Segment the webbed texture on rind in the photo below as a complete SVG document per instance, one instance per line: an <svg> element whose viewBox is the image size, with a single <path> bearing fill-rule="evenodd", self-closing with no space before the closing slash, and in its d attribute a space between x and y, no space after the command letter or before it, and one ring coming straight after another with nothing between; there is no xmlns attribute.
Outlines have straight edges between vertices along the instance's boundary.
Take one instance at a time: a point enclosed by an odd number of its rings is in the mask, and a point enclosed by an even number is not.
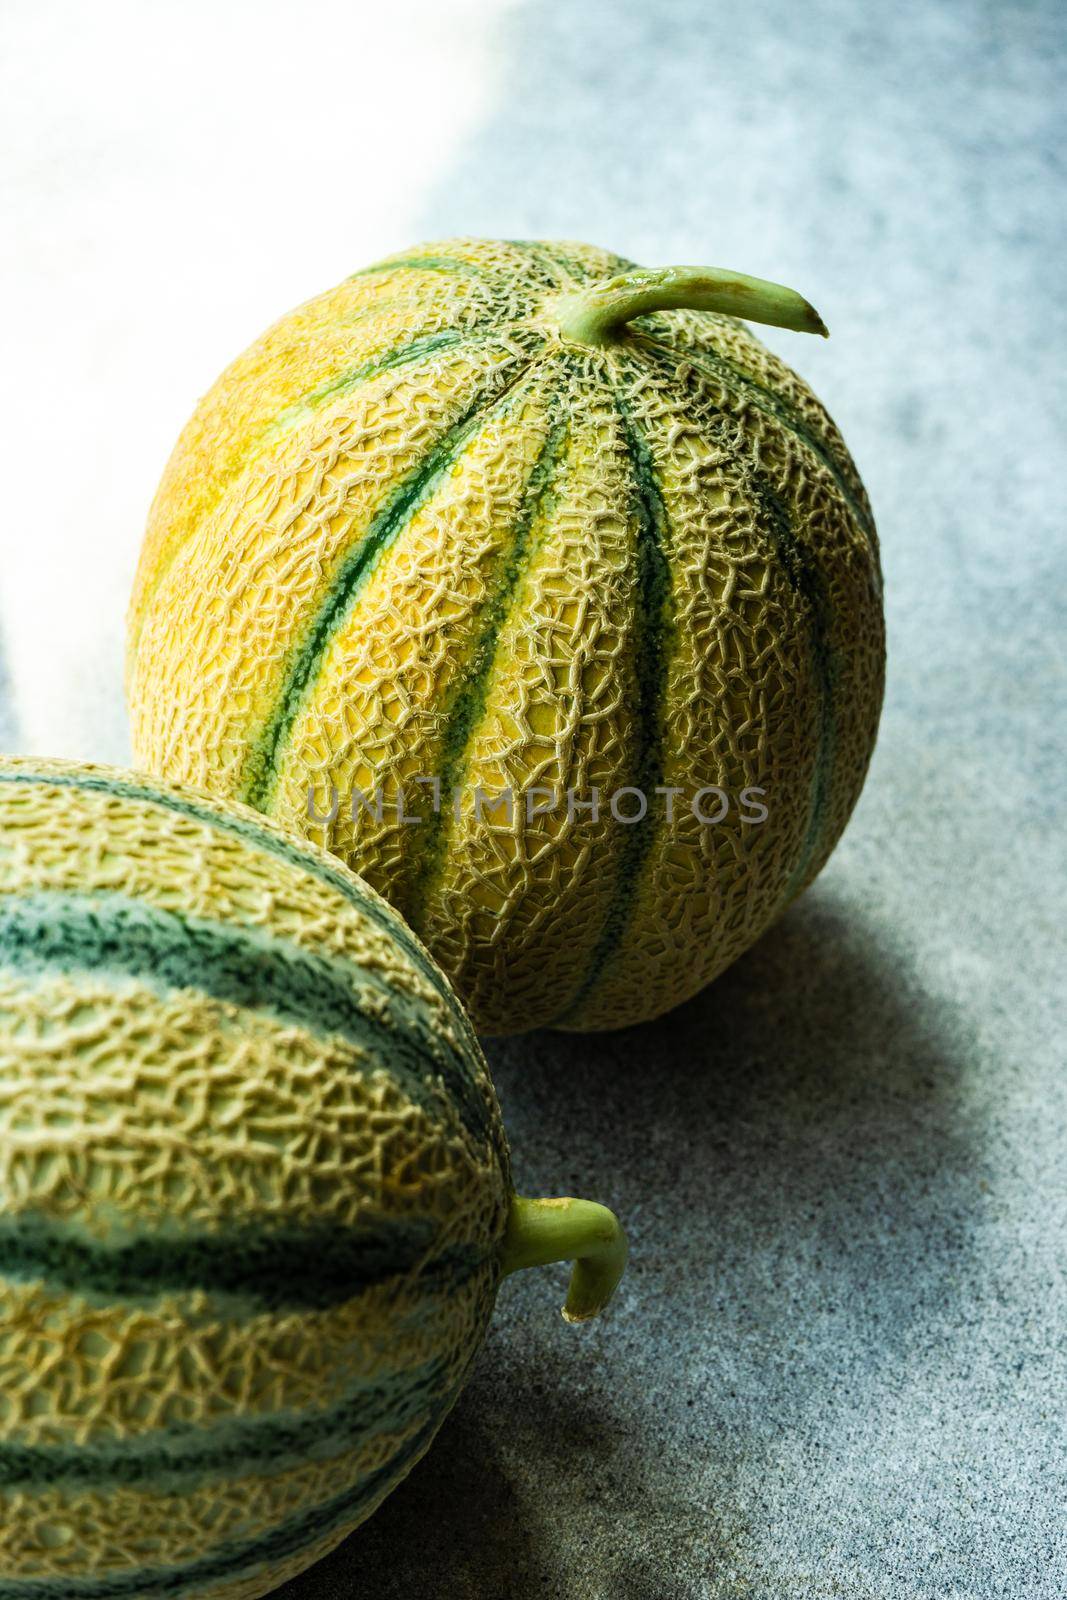
<svg viewBox="0 0 1067 1600"><path fill-rule="evenodd" d="M873 748L883 692L884 639L876 532L864 488L835 425L806 384L733 317L682 310L643 315L596 349L561 338L552 310L559 298L631 264L577 242L458 240L402 251L285 318L222 376L183 434L152 509L131 617L130 704L138 760L163 774L246 800L323 844L363 874L420 933L484 1032L618 1027L657 1015L696 992L750 945L822 868L854 808ZM767 820L754 823L748 789L760 789Z"/></svg>
<svg viewBox="0 0 1067 1600"><path fill-rule="evenodd" d="M259 1597L311 1563L361 1522L426 1449L460 1389L493 1309L510 1189L506 1146L493 1089L470 1025L437 968L387 904L334 860L246 808L109 769L29 759L0 760L0 1594L12 1600L118 1600L119 1596Z"/></svg>

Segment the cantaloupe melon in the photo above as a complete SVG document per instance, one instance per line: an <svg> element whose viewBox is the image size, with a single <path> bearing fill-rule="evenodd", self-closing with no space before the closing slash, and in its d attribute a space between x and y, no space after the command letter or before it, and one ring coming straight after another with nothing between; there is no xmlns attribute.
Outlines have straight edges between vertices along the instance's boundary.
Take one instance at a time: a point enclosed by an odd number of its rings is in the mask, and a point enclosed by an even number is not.
<svg viewBox="0 0 1067 1600"><path fill-rule="evenodd" d="M741 953L821 870L857 801L875 738L884 681L881 585L875 528L863 486L838 430L804 382L749 333L737 316L818 332L823 324L799 294L765 282L699 268L642 272L615 255L583 245L451 240L387 259L283 318L220 377L183 432L153 505L131 611L129 687L135 747L141 765L249 802L323 843L375 884L422 936L485 1032L615 1027L653 1016L694 993Z"/></svg>
<svg viewBox="0 0 1067 1600"><path fill-rule="evenodd" d="M621 1273L626 1243L610 1211L585 1202L516 1200L497 1102L472 1029L442 975L393 911L341 865L247 810L109 769L10 758L0 761L0 1600L255 1600L329 1550L370 1513L427 1448L458 1393L482 1339L502 1274L520 1265L579 1256L565 1313L575 1320L600 1309Z"/></svg>

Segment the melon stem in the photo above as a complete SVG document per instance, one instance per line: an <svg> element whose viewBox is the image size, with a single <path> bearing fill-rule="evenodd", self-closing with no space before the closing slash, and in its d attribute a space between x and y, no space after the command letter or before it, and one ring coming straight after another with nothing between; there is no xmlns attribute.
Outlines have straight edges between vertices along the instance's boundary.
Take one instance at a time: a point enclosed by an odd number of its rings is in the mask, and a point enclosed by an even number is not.
<svg viewBox="0 0 1067 1600"><path fill-rule="evenodd" d="M798 292L777 283L718 268L679 266L653 269L635 269L559 298L553 307L563 337L586 344L603 345L619 337L629 319L667 309L690 309L716 312L798 331L828 336L828 331L817 311Z"/></svg>
<svg viewBox="0 0 1067 1600"><path fill-rule="evenodd" d="M597 1316L608 1304L622 1276L628 1253L627 1238L615 1214L603 1205L575 1198L532 1199L513 1196L502 1249L502 1273L568 1260L574 1263L562 1316L569 1323L583 1322Z"/></svg>

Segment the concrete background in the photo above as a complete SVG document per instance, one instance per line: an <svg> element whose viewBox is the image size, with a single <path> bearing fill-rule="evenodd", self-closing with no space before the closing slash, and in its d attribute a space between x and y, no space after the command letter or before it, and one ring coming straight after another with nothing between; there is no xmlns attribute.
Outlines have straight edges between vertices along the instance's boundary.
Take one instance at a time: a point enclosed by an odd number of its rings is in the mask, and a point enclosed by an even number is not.
<svg viewBox="0 0 1067 1600"><path fill-rule="evenodd" d="M283 309L387 250L445 233L590 238L650 264L707 260L792 283L816 302L834 333L828 344L768 330L768 342L804 371L838 418L870 489L882 538L890 628L889 697L869 784L841 848L808 897L714 988L661 1023L598 1040L540 1035L492 1048L522 1191L584 1193L615 1205L632 1233L633 1264L611 1315L577 1331L558 1320L562 1270L510 1279L474 1379L432 1452L371 1522L333 1557L283 1591L288 1600L433 1596L474 1600L1059 1600L1067 1590L1067 1213L1063 982L1064 538L1064 120L1054 97L1067 53L1062 13L1049 1L934 0L866 9L836 1L479 4L138 6L8 5L1 85L9 237L3 260L11 351L0 432L8 448L0 605L0 734L6 747L124 761L119 622L147 502L179 424L222 363Z"/></svg>

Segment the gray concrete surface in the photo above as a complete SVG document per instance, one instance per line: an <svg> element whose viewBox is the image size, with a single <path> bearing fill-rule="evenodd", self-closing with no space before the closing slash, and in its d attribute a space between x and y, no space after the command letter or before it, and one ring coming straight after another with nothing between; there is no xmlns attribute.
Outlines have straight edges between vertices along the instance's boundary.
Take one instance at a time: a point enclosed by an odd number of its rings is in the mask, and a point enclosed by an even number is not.
<svg viewBox="0 0 1067 1600"><path fill-rule="evenodd" d="M587 1193L616 1205L632 1232L633 1263L616 1310L600 1325L568 1330L557 1317L561 1272L508 1282L474 1379L431 1454L364 1531L285 1593L286 1600L421 1596L580 1600L1060 1600L1067 1590L1065 1442L1067 1273L1062 883L1064 355L1062 121L1052 94L1066 52L1056 6L952 0L878 8L771 0L757 7L662 0L655 4L523 4L508 18L506 95L428 206L421 232L587 237L650 263L704 259L784 279L812 296L833 329L828 345L780 333L770 341L810 377L840 421L870 488L883 540L890 628L888 705L869 785L841 850L809 897L708 993L660 1024L594 1040L541 1035L492 1049L522 1189Z"/></svg>
<svg viewBox="0 0 1067 1600"><path fill-rule="evenodd" d="M0 744L122 760L120 613L146 502L180 420L223 360L286 306L390 249L445 233L587 238L649 263L708 261L784 280L812 297L833 330L829 343L768 331L768 341L805 372L838 418L869 486L882 535L890 630L889 696L871 780L845 840L816 889L713 989L660 1024L594 1040L541 1035L492 1049L522 1190L589 1194L615 1205L632 1234L633 1264L612 1314L582 1330L561 1323L562 1270L510 1280L471 1385L427 1458L363 1531L283 1593L292 1600L1061 1600L1067 1592L1067 1206L1063 990L1064 252L1064 19L1054 0L906 0L893 6L706 0L519 0L507 9L443 6L435 27L469 32L434 69L420 29L378 8L285 4L148 8L110 2L104 9L22 6L7 98L24 172L9 302L24 368L9 387L6 431L23 426L0 582L18 576L1 643L15 693L0 688ZM471 101L467 145L438 167ZM439 174L416 204L413 173ZM63 451L49 432L63 398Z"/></svg>

